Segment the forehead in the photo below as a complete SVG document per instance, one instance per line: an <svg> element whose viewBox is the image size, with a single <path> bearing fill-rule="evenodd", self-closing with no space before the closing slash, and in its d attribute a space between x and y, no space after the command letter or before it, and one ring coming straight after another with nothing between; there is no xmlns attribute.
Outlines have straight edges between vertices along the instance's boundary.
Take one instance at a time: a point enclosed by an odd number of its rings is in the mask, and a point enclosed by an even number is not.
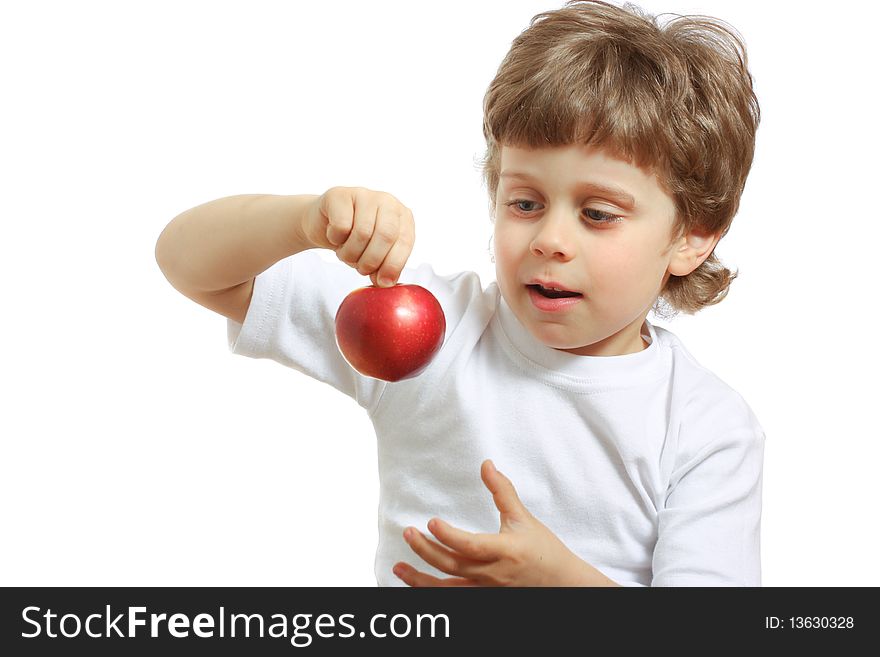
<svg viewBox="0 0 880 657"><path fill-rule="evenodd" d="M593 179L597 182L617 183L621 185L629 184L636 187L649 186L657 183L656 176L615 155L610 151L600 147L575 144L534 149L503 145L501 149L501 173L513 171L526 173L537 179L544 178L543 174L556 174L563 172L574 178Z"/></svg>

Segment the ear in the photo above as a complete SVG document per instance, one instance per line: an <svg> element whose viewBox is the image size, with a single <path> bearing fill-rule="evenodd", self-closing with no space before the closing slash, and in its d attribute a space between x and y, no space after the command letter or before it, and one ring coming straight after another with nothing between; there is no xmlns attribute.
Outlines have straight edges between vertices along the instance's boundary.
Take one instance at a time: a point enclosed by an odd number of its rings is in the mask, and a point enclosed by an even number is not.
<svg viewBox="0 0 880 657"><path fill-rule="evenodd" d="M671 275L680 276L686 276L695 270L709 257L720 238L720 234L705 233L697 230L692 230L673 245L668 271Z"/></svg>

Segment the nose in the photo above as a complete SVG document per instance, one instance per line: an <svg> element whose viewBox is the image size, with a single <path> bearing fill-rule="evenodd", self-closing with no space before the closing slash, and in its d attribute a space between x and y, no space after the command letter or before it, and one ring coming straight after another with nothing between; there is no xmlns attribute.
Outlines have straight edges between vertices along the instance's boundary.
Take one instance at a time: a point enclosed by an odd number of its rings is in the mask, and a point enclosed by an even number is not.
<svg viewBox="0 0 880 657"><path fill-rule="evenodd" d="M530 245L530 252L535 256L551 258L557 258L563 261L571 260L574 256L573 240L569 234L570 228L569 224L570 219L559 213L548 213L537 224L538 230Z"/></svg>

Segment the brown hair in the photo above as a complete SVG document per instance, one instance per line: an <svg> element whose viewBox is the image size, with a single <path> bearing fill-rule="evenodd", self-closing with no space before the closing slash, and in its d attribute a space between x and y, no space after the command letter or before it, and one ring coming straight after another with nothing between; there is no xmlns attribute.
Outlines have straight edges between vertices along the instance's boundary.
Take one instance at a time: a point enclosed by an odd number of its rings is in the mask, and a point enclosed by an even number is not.
<svg viewBox="0 0 880 657"><path fill-rule="evenodd" d="M742 38L730 25L708 16L676 16L661 27L656 17L627 2L622 8L605 2L570 0L563 8L538 14L515 40L485 94L483 131L488 146L480 167L490 195L491 214L495 217L501 145L535 148L579 143L601 147L647 171L653 172L676 204L673 243L692 229L725 236L736 213L753 157L760 112ZM690 314L724 299L735 276L713 253L688 276L669 276L653 308L660 316L673 316L678 312ZM663 313L662 301L673 311Z"/></svg>

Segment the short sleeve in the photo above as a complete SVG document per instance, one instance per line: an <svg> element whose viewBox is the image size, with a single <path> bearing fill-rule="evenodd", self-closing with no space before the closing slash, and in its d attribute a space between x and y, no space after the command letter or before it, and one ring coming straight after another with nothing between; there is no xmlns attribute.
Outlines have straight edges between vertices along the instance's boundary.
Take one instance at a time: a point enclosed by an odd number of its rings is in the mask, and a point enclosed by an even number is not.
<svg viewBox="0 0 880 657"><path fill-rule="evenodd" d="M227 319L227 337L231 353L257 358L268 358L332 386L355 400L370 413L375 410L388 384L384 381L361 375L348 364L339 351L335 338L335 316L340 304L351 291L370 284L370 280L341 262L324 260L315 250L308 250L281 260L256 277L251 301L243 324ZM458 281L461 277L439 277L428 264L423 264L416 267L404 268L398 282L419 284L434 293L443 308L447 323L447 337L463 314L472 297Z"/></svg>
<svg viewBox="0 0 880 657"><path fill-rule="evenodd" d="M763 460L765 435L751 411L738 395L734 393L726 401L704 408L700 416L683 429L679 457L670 479L664 506L659 512L658 536L653 559L653 586L761 586L760 535Z"/></svg>

